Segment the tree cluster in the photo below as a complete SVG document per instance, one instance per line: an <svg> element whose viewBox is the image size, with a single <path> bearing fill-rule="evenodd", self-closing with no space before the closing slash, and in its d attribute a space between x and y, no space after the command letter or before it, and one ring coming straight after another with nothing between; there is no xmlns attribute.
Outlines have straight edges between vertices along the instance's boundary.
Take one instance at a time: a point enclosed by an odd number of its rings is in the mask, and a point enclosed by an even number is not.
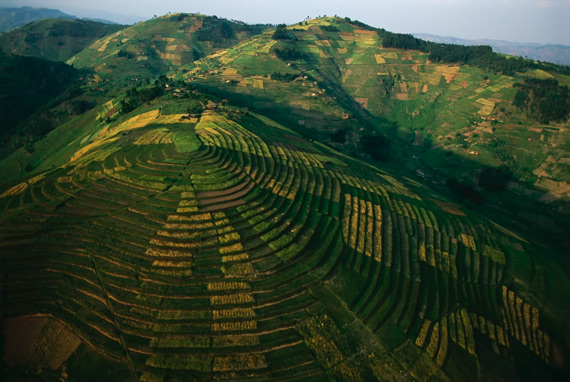
<svg viewBox="0 0 570 382"><path fill-rule="evenodd" d="M138 89L135 87L131 89L126 92L126 97L120 102L121 108L121 113L124 114L128 113L133 110L145 103L150 101L163 95L164 93L162 86L156 85L152 87Z"/></svg>
<svg viewBox="0 0 570 382"><path fill-rule="evenodd" d="M129 52L124 48L122 49L121 49L117 52L117 56L120 57L126 58L128 59L132 59L136 57L136 55L130 52Z"/></svg>
<svg viewBox="0 0 570 382"><path fill-rule="evenodd" d="M233 22L223 19L218 18L214 16L204 18L202 27L196 33L196 37L198 41L208 41L214 43L215 46L224 46L229 45L228 42L236 39L239 33L244 33L250 36L261 33L268 27L268 25L258 24L251 25L241 22Z"/></svg>
<svg viewBox="0 0 570 382"><path fill-rule="evenodd" d="M275 47L274 52L278 58L284 61L293 61L302 59L304 56L302 52L295 48L291 47L285 47L283 48L276 48Z"/></svg>
<svg viewBox="0 0 570 382"><path fill-rule="evenodd" d="M295 34L293 34L287 30L287 28L285 24L278 24L275 31L272 36L273 41L274 40L294 40L296 39L294 35Z"/></svg>
<svg viewBox="0 0 570 382"><path fill-rule="evenodd" d="M299 78L299 74L291 73L284 73L274 72L274 73L270 75L271 79L273 80L285 82L291 82L298 78Z"/></svg>
<svg viewBox="0 0 570 382"><path fill-rule="evenodd" d="M468 46L453 44L447 44L430 42L416 38L409 34L402 34L389 32L383 29L376 29L383 42L382 43L385 48L392 48L410 50L416 50L429 53L429 59L434 62L463 64L481 68L482 69L513 76L517 73L527 71L525 70L539 69L557 72L563 74L570 75L570 67L546 63L532 61L518 57L508 57L494 53L490 46Z"/></svg>
<svg viewBox="0 0 570 382"><path fill-rule="evenodd" d="M328 32L339 32L339 30L336 26L332 25L323 25L319 28L322 30Z"/></svg>
<svg viewBox="0 0 570 382"><path fill-rule="evenodd" d="M513 104L519 108L525 110L534 118L547 125L550 121L557 122L562 122L567 120L570 115L570 89L566 86L560 86L557 80L553 79L537 79L527 78L524 83L514 85L518 88Z"/></svg>
<svg viewBox="0 0 570 382"><path fill-rule="evenodd" d="M60 37L64 36L73 37L80 37L99 38L111 33L115 32L124 28L124 25L118 25L106 24L90 21L82 21L65 21L55 22L49 29L48 35L51 37Z"/></svg>
<svg viewBox="0 0 570 382"><path fill-rule="evenodd" d="M390 148L391 145L389 139L385 136L380 134L378 135L363 135L360 140L360 144L361 148L365 154L369 155L373 159L379 161L384 161L389 158Z"/></svg>

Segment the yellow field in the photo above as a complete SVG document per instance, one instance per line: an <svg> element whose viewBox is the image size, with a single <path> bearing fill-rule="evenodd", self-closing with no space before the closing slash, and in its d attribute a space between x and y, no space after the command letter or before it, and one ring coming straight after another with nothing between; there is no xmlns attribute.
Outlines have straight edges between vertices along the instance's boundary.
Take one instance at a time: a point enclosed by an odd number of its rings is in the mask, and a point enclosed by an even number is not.
<svg viewBox="0 0 570 382"><path fill-rule="evenodd" d="M382 55L380 54L375 54L374 56L376 60L377 64L385 64L386 62L386 61Z"/></svg>
<svg viewBox="0 0 570 382"><path fill-rule="evenodd" d="M213 305L239 304L244 304L254 302L253 295L246 293L239 294L215 296L210 297L211 303Z"/></svg>
<svg viewBox="0 0 570 382"><path fill-rule="evenodd" d="M164 129L159 129L151 131L138 138L134 143L136 145L163 144L168 144L172 142L173 133L168 131L169 130L162 128Z"/></svg>

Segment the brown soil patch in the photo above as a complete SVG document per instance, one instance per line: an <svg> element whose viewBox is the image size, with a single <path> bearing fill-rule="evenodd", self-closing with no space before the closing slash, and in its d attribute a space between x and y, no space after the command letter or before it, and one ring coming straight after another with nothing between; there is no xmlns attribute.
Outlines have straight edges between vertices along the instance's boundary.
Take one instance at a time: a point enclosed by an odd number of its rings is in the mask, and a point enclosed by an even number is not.
<svg viewBox="0 0 570 382"><path fill-rule="evenodd" d="M460 207L452 203L448 202L444 202L439 200L429 198L431 200L437 204L442 208L442 210L450 214L461 216L467 216L462 212L460 211Z"/></svg>
<svg viewBox="0 0 570 382"><path fill-rule="evenodd" d="M356 34L368 35L372 36L377 34L376 33L375 31L363 30L354 30L355 35Z"/></svg>
<svg viewBox="0 0 570 382"><path fill-rule="evenodd" d="M48 368L56 371L72 355L82 342L80 338L70 331L67 327L57 320L47 316L27 316L11 319L5 319L4 324L5 337L4 352L4 362L9 365L21 365L36 368Z"/></svg>
<svg viewBox="0 0 570 382"><path fill-rule="evenodd" d="M470 86L468 82L467 81L463 81L460 85L461 86L464 88L468 88Z"/></svg>
<svg viewBox="0 0 570 382"><path fill-rule="evenodd" d="M355 100L365 108L368 109L368 98L355 98Z"/></svg>
<svg viewBox="0 0 570 382"><path fill-rule="evenodd" d="M458 75L454 73L442 73L445 79L448 84Z"/></svg>
<svg viewBox="0 0 570 382"><path fill-rule="evenodd" d="M203 20L199 19L200 20L196 20L193 25L189 28L189 32L192 33L197 31L202 28L203 24Z"/></svg>
<svg viewBox="0 0 570 382"><path fill-rule="evenodd" d="M117 112L115 108L113 106L113 108L109 110L106 114L104 118L105 118L111 117Z"/></svg>

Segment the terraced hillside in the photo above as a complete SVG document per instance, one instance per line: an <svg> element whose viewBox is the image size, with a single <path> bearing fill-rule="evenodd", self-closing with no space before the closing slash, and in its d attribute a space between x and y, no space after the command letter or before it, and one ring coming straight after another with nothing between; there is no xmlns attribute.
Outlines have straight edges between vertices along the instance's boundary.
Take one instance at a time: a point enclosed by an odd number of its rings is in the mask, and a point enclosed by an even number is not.
<svg viewBox="0 0 570 382"><path fill-rule="evenodd" d="M34 22L12 31L0 34L0 47L4 52L24 56L29 56L64 62L90 45L101 38L124 28L122 25L113 25L83 20L70 20L53 18Z"/></svg>
<svg viewBox="0 0 570 382"><path fill-rule="evenodd" d="M262 31L267 27L260 25L248 25L217 18L194 14L173 14L146 21L120 31L98 41L70 59L68 63L79 68L93 68L102 78L115 82L122 82L137 79L152 78L166 73L171 69L194 62L198 58L206 56L222 48L244 41L253 35Z"/></svg>
<svg viewBox="0 0 570 382"><path fill-rule="evenodd" d="M221 105L197 117L169 113L151 104L109 124L103 122L58 157L63 163L0 191L1 231L2 317L12 319L45 314L63 323L89 347L123 364L135 381L200 380L351 381L552 380L568 374L568 277L556 263L554 252L527 241L503 227L454 204L424 186L343 155L323 145L311 142L265 116ZM90 379L107 370L90 370ZM86 377L70 374L71 381Z"/></svg>
<svg viewBox="0 0 570 382"><path fill-rule="evenodd" d="M472 185L477 185L479 174L484 168L504 166L513 175L512 179L536 187L540 192L535 196L545 202L567 200L570 191L568 173L570 132L567 119L545 121L516 106L515 99L525 78L554 79L561 85L570 85L570 78L559 73L540 70L529 70L509 76L465 65L436 63L429 60L429 53L413 50L385 48L381 32L360 23L330 17L310 20L288 27L290 39L272 39L273 30L254 37L246 43L204 58L178 72L178 76L192 81L198 87L275 118L307 136L336 145L346 152L358 154L361 150L361 142L369 135L385 135L393 145L383 156L388 159L406 156L406 161L397 160L399 165L428 179L458 178Z"/></svg>

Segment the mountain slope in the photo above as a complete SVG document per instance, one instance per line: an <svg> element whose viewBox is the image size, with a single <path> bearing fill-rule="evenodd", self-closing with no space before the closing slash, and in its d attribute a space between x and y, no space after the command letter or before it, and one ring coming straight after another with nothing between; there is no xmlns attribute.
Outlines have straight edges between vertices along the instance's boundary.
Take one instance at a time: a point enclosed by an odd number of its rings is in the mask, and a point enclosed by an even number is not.
<svg viewBox="0 0 570 382"><path fill-rule="evenodd" d="M65 322L82 341L125 364L135 380L209 379L332 380L352 381L408 379L477 381L500 363L505 373L492 375L499 380L513 380L517 369L530 365L534 377L556 378L560 365L554 354L566 354L568 345L564 339L568 278L533 244L502 227L465 210L419 184L337 153L322 144L314 144L264 116L224 105L193 118L176 112L181 101L167 95L113 122L94 121L75 132L63 129L54 130L50 139L68 135L55 164L0 194L2 270L4 277L4 317L45 314ZM499 353L488 357L494 347Z"/></svg>
<svg viewBox="0 0 570 382"><path fill-rule="evenodd" d="M75 17L54 9L38 8L27 7L15 8L10 8L0 7L0 32L10 30L24 25L28 23L43 19L55 18L74 19Z"/></svg>
<svg viewBox="0 0 570 382"><path fill-rule="evenodd" d="M65 61L99 39L124 28L125 26L104 24L96 22L80 20L49 19L34 22L17 29L0 35L0 48L5 52L19 55L45 58L54 61Z"/></svg>
<svg viewBox="0 0 570 382"><path fill-rule="evenodd" d="M467 65L433 62L427 52L384 47L383 32L335 18L323 18L288 27L296 39L273 41L270 31L235 49L229 49L187 68L187 73L178 72L179 77L193 81L200 88L272 116L313 138L334 143L333 138L338 132L345 151L358 154L362 152L362 143L369 136L384 135L393 145L376 156L383 159L406 157L404 165L412 172L443 182L453 177L477 187L480 172L489 167L505 167L514 180L537 186L549 191L556 201L568 197L567 163L569 156L568 104L570 76L552 71L531 68L510 77ZM525 78L549 79L561 91L566 116L559 120L546 120L524 110L515 101L525 83ZM557 100L539 102L554 105ZM539 87L551 85L538 81Z"/></svg>
<svg viewBox="0 0 570 382"><path fill-rule="evenodd" d="M428 41L451 44L470 45L487 45L492 47L494 51L515 56L527 57L530 59L550 62L561 65L570 65L570 46L554 44L522 43L518 43L506 41L485 39L479 40L470 40L444 36L440 36L423 33L415 33L414 36Z"/></svg>

